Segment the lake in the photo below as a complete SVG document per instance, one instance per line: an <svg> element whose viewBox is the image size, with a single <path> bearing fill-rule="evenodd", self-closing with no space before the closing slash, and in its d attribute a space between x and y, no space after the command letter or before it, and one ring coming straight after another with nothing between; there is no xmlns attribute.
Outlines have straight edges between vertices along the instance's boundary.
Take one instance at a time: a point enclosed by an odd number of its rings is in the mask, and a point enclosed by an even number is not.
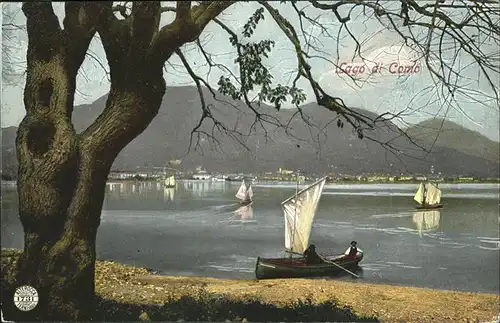
<svg viewBox="0 0 500 323"><path fill-rule="evenodd" d="M326 254L343 253L353 239L366 254L362 262L362 281L458 290L499 293L499 184L441 184L444 208L438 211L416 212L413 197L417 184L368 184L338 185L330 184L325 186L311 234L310 243L316 244L318 252ZM234 196L240 183L182 181L173 189L164 189L158 183L108 184L97 241L98 257L132 265L148 267L167 275L191 275L253 280L256 256L273 257L283 255L284 219L279 203L295 193L295 184L254 183L254 201L251 213L235 214L237 208ZM23 248L22 228L17 214L18 210L15 188L2 186L1 247ZM347 275L337 279L349 280L353 279Z"/></svg>

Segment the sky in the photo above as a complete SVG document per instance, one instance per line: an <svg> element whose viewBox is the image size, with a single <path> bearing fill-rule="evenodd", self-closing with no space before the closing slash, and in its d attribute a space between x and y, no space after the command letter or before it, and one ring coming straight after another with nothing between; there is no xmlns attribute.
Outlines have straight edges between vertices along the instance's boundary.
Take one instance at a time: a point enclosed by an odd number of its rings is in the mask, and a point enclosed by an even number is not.
<svg viewBox="0 0 500 323"><path fill-rule="evenodd" d="M362 57L355 57L356 44L344 28L339 34L340 24L332 12L327 13L308 7L306 2L298 2L299 9L304 8L305 13L324 27L325 32L305 20L303 27L307 34L301 39L304 49L314 58L309 61L313 74L325 91L332 96L341 97L348 106L362 108L381 114L385 112L402 113L403 117L401 124L410 124L436 117L445 117L468 128L475 130L493 140L499 141L499 103L492 98L493 92L475 64L470 66L470 59L463 55L453 62L460 76L458 81L466 95L455 94L456 102L449 104L441 94L443 89L440 83L433 79L423 60L419 59L419 53L405 45L399 34L386 28L374 18L366 17L360 10L351 12L351 20L348 24L349 29L360 44ZM18 125L24 115L23 96L24 76L27 36L24 30L9 31L10 41L3 34L2 41L7 41L12 51L14 72L8 82L2 83L1 127ZM265 62L274 77L274 84L290 85L296 71L296 54L291 44L270 16L265 12L265 19L259 23L250 41L273 39L275 44L270 56ZM90 46L87 57L82 65L77 81L76 105L94 102L109 91L109 84L104 69L107 65L103 47L96 36ZM238 69L234 62L236 54L228 39L228 35L211 21L200 37L200 41L216 62L224 65L236 74ZM247 20L259 7L258 2L235 3L218 18L240 35ZM209 69L200 52L194 44L188 44L181 49L195 71L215 88L220 76L228 73L214 69L208 74ZM178 57L174 55L167 61L165 77L168 86L195 85L182 66ZM300 32L300 22L291 4L281 4L277 1L270 3L292 23L296 30ZM9 3L9 17L3 16L3 23L25 24L25 18L18 3ZM306 91L308 103L316 100L306 80L298 83ZM64 16L64 3L52 3L61 23ZM172 21L174 14L166 12L162 17L162 26ZM485 51L498 50L496 44L485 44ZM351 76L339 72L338 66L351 71ZM427 32L420 31L415 35L423 39L428 36ZM451 63L452 55L444 52L446 62ZM403 70L402 74L394 73L398 66ZM398 3L393 1L388 3L388 7ZM437 43L437 37L433 37L432 44ZM307 39L314 47L305 45ZM494 81L499 81L497 74ZM376 65L375 73L371 73Z"/></svg>

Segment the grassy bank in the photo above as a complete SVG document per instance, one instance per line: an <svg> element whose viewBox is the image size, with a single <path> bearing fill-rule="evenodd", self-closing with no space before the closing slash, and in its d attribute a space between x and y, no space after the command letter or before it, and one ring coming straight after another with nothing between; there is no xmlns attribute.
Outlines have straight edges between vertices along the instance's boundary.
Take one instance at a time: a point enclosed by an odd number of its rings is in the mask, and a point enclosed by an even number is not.
<svg viewBox="0 0 500 323"><path fill-rule="evenodd" d="M346 282L323 280L293 279L281 280L226 280L210 278L158 276L146 269L127 266L107 261L98 261L96 265L96 290L99 300L96 320L123 321L151 320L174 321L182 320L189 321L348 321L460 322L469 321L493 321L499 311L499 295L457 292L356 282ZM14 284L10 275L20 251L3 249L1 256L2 284Z"/></svg>

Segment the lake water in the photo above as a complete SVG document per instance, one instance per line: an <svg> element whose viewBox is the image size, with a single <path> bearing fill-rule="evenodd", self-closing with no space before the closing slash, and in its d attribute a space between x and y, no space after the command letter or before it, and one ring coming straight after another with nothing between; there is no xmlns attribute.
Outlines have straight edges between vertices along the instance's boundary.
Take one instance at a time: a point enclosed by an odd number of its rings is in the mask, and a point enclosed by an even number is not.
<svg viewBox="0 0 500 323"><path fill-rule="evenodd" d="M363 281L447 289L499 293L499 186L495 184L442 184L444 209L431 212L417 212L412 197L418 185L394 184L326 185L313 226L310 242L316 244L318 252L326 254L342 253L353 239L366 254L361 264ZM128 264L149 267L167 275L192 275L230 278L253 279L256 256L270 257L283 255L284 223L280 202L295 193L294 184L253 184L254 201L251 213L235 214L237 208L234 196L240 183L178 181L176 189L164 189L158 183L109 184L97 241L98 257ZM22 228L17 215L17 198L15 190L4 186L2 190L1 241L3 247L23 248ZM351 280L349 276L337 278Z"/></svg>

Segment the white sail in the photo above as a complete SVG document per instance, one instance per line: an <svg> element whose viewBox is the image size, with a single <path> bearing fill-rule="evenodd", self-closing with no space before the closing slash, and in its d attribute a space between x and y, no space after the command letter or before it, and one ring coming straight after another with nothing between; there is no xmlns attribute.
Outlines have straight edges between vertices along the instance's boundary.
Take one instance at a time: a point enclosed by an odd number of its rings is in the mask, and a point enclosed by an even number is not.
<svg viewBox="0 0 500 323"><path fill-rule="evenodd" d="M431 183L429 183L426 187L426 194L425 203L430 205L439 204L441 200L441 191L438 187Z"/></svg>
<svg viewBox="0 0 500 323"><path fill-rule="evenodd" d="M253 193L252 188L250 185L247 191L247 200L252 200L253 198Z"/></svg>
<svg viewBox="0 0 500 323"><path fill-rule="evenodd" d="M423 232L439 228L440 216L440 211L436 210L430 211L422 211L413 213L413 221L420 235L422 235Z"/></svg>
<svg viewBox="0 0 500 323"><path fill-rule="evenodd" d="M414 199L417 203L422 204L424 197L423 193L424 189L424 184L422 183L420 183L419 187L414 197Z"/></svg>
<svg viewBox="0 0 500 323"><path fill-rule="evenodd" d="M298 194L282 202L282 206L285 219L285 249L291 252L302 253L307 249L313 221L322 192L326 181L326 176L306 188L297 193Z"/></svg>
<svg viewBox="0 0 500 323"><path fill-rule="evenodd" d="M250 193L248 191L244 179L236 195L235 196L242 201L245 201L250 199L248 198ZM253 195L253 193L251 193L250 200Z"/></svg>
<svg viewBox="0 0 500 323"><path fill-rule="evenodd" d="M175 177L173 176L169 176L171 177L166 178L164 184L165 182L165 186L170 187L175 185Z"/></svg>

